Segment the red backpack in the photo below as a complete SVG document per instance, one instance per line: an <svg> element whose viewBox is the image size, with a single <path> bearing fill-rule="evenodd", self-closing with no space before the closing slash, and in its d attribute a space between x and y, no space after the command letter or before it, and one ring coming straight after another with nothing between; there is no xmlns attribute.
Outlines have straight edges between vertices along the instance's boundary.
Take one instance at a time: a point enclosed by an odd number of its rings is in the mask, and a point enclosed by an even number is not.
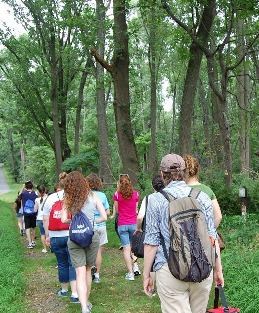
<svg viewBox="0 0 259 313"><path fill-rule="evenodd" d="M57 200L52 206L49 217L49 225L48 229L51 231L58 231L65 230L69 230L69 224L66 224L61 221L61 212L63 205L63 200Z"/></svg>

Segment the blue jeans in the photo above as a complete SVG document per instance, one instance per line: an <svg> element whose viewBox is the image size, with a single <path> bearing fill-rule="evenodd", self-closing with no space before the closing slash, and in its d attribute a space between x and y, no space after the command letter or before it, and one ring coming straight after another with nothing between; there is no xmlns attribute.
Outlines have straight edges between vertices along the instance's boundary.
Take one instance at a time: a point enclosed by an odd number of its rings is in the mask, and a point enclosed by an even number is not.
<svg viewBox="0 0 259 313"><path fill-rule="evenodd" d="M50 237L50 242L52 251L55 253L58 265L58 272L59 282L62 283L67 283L70 281L76 280L76 275L75 268L72 266L67 246L68 237L52 237L51 239Z"/></svg>
<svg viewBox="0 0 259 313"><path fill-rule="evenodd" d="M36 221L38 228L39 226L40 234L41 236L45 235L45 230L43 225L43 221L42 220L38 220Z"/></svg>
<svg viewBox="0 0 259 313"><path fill-rule="evenodd" d="M118 232L120 239L122 247L123 246L131 245L133 233L135 232L136 228L136 224L133 224L129 225L124 225L118 226Z"/></svg>

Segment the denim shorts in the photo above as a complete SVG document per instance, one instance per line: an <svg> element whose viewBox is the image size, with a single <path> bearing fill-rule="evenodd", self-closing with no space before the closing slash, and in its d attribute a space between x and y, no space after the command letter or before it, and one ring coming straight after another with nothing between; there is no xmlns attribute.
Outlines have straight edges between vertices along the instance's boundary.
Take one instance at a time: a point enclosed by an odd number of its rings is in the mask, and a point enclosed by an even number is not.
<svg viewBox="0 0 259 313"><path fill-rule="evenodd" d="M40 231L40 235L43 235L41 236L45 235L45 230L43 225L43 221L41 220L37 220L37 226L38 226Z"/></svg>
<svg viewBox="0 0 259 313"><path fill-rule="evenodd" d="M122 247L123 246L131 245L133 233L135 232L136 228L136 224L132 224L128 225L124 225L118 226L118 232L120 239Z"/></svg>

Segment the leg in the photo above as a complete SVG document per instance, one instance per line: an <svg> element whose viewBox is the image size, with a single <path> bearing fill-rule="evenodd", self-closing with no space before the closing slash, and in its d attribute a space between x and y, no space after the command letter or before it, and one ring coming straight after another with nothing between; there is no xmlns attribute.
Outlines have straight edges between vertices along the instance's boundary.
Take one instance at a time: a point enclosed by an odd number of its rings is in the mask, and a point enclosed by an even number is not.
<svg viewBox="0 0 259 313"><path fill-rule="evenodd" d="M213 271L212 271L209 277L203 281L199 283L190 283L190 304L192 312L192 313L196 313L205 312L208 303L209 297L210 292L213 280Z"/></svg>
<svg viewBox="0 0 259 313"><path fill-rule="evenodd" d="M188 283L175 279L169 270L166 263L161 269L156 272L156 278L157 290L161 303L161 309L163 313L192 313L189 302L189 283ZM198 313L202 313L201 311Z"/></svg>
<svg viewBox="0 0 259 313"><path fill-rule="evenodd" d="M86 270L86 266L76 267L76 281L78 296L81 304L82 312L87 311L87 305L88 301L87 292L87 279Z"/></svg>
<svg viewBox="0 0 259 313"><path fill-rule="evenodd" d="M27 240L29 245L31 245L32 240L31 239L31 229L30 228L26 228L25 232L26 230L26 234Z"/></svg>
<svg viewBox="0 0 259 313"><path fill-rule="evenodd" d="M66 284L67 287L69 280L69 265L67 247L67 237L52 237L50 240L53 253L54 252L57 259L58 267L58 272L59 282L62 284Z"/></svg>
<svg viewBox="0 0 259 313"><path fill-rule="evenodd" d="M127 246L123 246L123 254L125 263L129 273L133 273L132 261L131 256L131 246L129 245L125 245Z"/></svg>
<svg viewBox="0 0 259 313"><path fill-rule="evenodd" d="M102 252L103 248L104 247L100 246L97 253L96 260L95 265L96 263L96 273L95 275L96 277L99 276L101 266L102 262Z"/></svg>
<svg viewBox="0 0 259 313"><path fill-rule="evenodd" d="M90 295L92 282L91 267L86 266L86 276L87 292L87 302L88 304L88 300Z"/></svg>

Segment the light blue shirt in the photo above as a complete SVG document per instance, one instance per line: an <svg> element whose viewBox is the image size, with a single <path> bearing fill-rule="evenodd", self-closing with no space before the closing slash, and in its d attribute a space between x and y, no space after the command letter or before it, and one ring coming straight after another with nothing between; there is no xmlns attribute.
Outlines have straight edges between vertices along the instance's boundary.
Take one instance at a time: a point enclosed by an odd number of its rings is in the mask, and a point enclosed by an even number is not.
<svg viewBox="0 0 259 313"><path fill-rule="evenodd" d="M169 251L170 238L169 231L169 217L168 202L164 196L161 193L157 192L150 195L149 198L146 214L146 231L144 243L150 245L158 247L153 268L156 271L160 269L167 261L164 255L162 246L160 242L162 234L164 239L167 252ZM214 223L213 209L211 200L205 192L200 192L197 198L198 203L199 202L204 213L208 228L209 235L216 239L217 235L216 229ZM164 189L165 192L169 193L176 198L187 197L190 193L191 187L187 185L184 181L171 181Z"/></svg>
<svg viewBox="0 0 259 313"><path fill-rule="evenodd" d="M103 192L99 191L93 191L96 196L100 199L106 211L109 210L109 205L108 200L106 196ZM99 228L104 227L106 226L106 222L96 223L95 221L94 226L94 228ZM101 216L98 210L96 209L95 208L94 216L94 220L98 219Z"/></svg>

